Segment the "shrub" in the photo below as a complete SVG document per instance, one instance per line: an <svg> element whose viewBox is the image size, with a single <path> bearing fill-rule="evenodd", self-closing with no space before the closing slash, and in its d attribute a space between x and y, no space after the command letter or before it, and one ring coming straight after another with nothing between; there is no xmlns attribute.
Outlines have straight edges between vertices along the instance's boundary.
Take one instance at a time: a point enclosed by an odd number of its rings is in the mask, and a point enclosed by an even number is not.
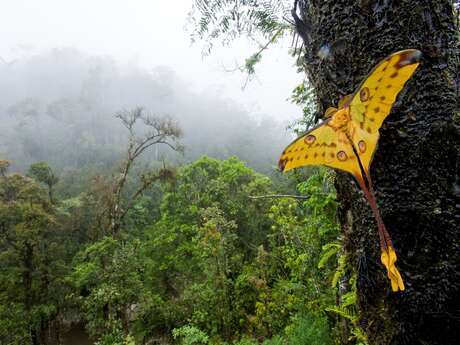
<svg viewBox="0 0 460 345"><path fill-rule="evenodd" d="M206 333L202 331L196 327L187 325L182 327L173 329L172 334L174 339L179 339L179 345L203 345L208 344L209 338Z"/></svg>

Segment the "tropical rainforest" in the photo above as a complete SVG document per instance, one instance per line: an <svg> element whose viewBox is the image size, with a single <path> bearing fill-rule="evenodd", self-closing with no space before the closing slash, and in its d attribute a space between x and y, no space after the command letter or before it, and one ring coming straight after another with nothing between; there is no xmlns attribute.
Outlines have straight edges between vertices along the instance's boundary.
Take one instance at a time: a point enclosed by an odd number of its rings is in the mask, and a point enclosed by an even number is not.
<svg viewBox="0 0 460 345"><path fill-rule="evenodd" d="M271 0L195 0L189 16L191 40L212 56L215 46L245 37L257 43L252 56L245 56L237 70L251 82L263 57L283 38L293 39L289 54L304 82L293 81L290 101L301 108L296 121L288 124L269 119L255 120L249 112L217 92L209 95L191 90L181 78L163 66L151 72L120 66L108 57L94 57L70 48L28 57L13 65L0 64L0 325L0 345L137 345L146 344L205 345L352 345L455 344L459 320L460 259L459 242L460 83L459 2L448 0L355 1ZM398 254L398 267L406 285L398 292L393 292L385 268L381 263L376 222L359 184L347 172L311 165L282 174L277 162L289 142L327 120L324 113L344 96L354 92L374 66L391 53L411 47L423 53L420 66L406 86L380 130L380 141L370 166L377 203Z"/></svg>

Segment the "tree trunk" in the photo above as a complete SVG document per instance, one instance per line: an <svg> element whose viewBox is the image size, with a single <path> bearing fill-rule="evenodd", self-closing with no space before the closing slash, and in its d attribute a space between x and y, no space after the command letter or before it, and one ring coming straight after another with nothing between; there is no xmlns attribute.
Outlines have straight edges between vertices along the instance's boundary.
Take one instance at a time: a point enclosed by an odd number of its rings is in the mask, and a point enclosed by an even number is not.
<svg viewBox="0 0 460 345"><path fill-rule="evenodd" d="M384 268L380 263L380 255L376 224L361 192L349 175L339 172L336 184L341 207L339 214L341 225L353 229L345 233L345 247L358 276L357 284L362 327L368 336L369 344L435 344L444 345L457 343L455 336L460 328L458 311L459 307L460 273L459 266L460 193L459 76L459 53L456 29L451 0L300 0L297 9L296 27L304 42L304 60L307 74L323 110L337 102L339 97L353 92L374 65L392 52L408 48L418 48L424 55L423 62L406 86L380 130L379 146L375 154L371 169L378 204L398 255L398 265L407 289L401 293L392 293Z"/></svg>

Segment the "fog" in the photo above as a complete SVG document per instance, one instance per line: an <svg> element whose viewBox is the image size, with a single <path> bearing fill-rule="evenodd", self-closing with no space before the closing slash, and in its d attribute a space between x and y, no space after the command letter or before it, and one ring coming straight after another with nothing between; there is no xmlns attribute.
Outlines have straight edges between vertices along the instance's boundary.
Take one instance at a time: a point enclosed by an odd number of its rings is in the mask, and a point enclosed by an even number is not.
<svg viewBox="0 0 460 345"><path fill-rule="evenodd" d="M55 169L95 166L108 167L121 158L125 148L127 132L114 117L116 112L141 106L155 116L170 116L176 119L184 134L182 141L186 149L184 155L172 155L166 150L155 150L145 157L145 162L167 156L174 165L191 161L204 154L220 158L236 155L252 166L265 172L271 169L282 149L292 139L285 126L301 114L301 110L287 100L291 91L303 78L295 72L293 59L287 54L292 39L288 37L265 53L256 70L256 77L243 89L246 77L242 72L230 73L224 71L241 63L257 49L254 42L239 40L226 47L216 46L211 55L203 59L200 42L191 46L190 33L187 29L187 17L194 0L163 1L151 0L137 0L133 3L120 0L84 0L76 1L54 0L7 0L0 13L0 142L0 159L12 160L12 169L24 171L31 162L46 161Z"/></svg>
<svg viewBox="0 0 460 345"><path fill-rule="evenodd" d="M3 0L0 15L0 64L14 62L33 55L43 55L56 48L60 49L70 47L90 56L109 56L119 64L135 65L150 71L157 66L167 66L174 70L181 78L195 90L206 90L210 88L218 88L227 97L232 99L253 115L260 118L269 116L281 120L291 120L301 114L301 110L286 101L294 87L303 80L303 75L297 74L293 58L287 53L292 44L292 37L285 37L263 54L262 62L257 66L255 79L242 90L246 76L240 72L230 73L224 72L242 63L259 48L254 40L241 39L224 46L217 41L211 54L203 59L202 54L203 42L191 43L192 24L188 20L188 15L191 10L195 0L137 0L133 2L122 0Z"/></svg>
<svg viewBox="0 0 460 345"><path fill-rule="evenodd" d="M89 164L109 165L121 158L126 146L127 131L114 116L119 111L141 106L154 116L169 116L176 119L184 134L182 142L185 146L185 154L170 156L166 150L161 152L155 151L148 158L156 158L165 154L176 163L191 161L204 154L220 158L236 155L258 169L264 171L270 170L282 149L292 138L285 129L286 124L267 117L257 120L243 107L227 97L218 89L210 88L196 91L169 67L159 66L149 71L134 64L119 64L113 58L105 56L91 56L72 48L51 50L47 53L25 57L9 64L0 64L0 158L11 160L15 169L23 170L32 162L47 161L56 169L65 167L79 168Z"/></svg>

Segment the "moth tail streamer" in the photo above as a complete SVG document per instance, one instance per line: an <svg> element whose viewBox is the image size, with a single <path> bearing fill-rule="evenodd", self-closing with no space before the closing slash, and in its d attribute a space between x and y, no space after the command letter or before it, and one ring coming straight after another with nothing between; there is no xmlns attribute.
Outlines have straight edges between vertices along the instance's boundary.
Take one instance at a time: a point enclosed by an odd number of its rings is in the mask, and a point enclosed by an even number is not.
<svg viewBox="0 0 460 345"><path fill-rule="evenodd" d="M393 292L398 292L399 290L404 291L405 289L404 283L400 273L396 267L395 263L397 259L396 253L393 247L390 245L385 249L387 250L382 250L381 257L381 261L386 268L388 277L390 279Z"/></svg>
<svg viewBox="0 0 460 345"><path fill-rule="evenodd" d="M371 180L369 176L365 173L369 186L366 186L363 176L355 176L359 183L373 212L377 222L380 241L381 253L381 261L387 270L387 275L391 283L392 290L393 292L404 291L405 289L404 283L402 277L395 264L397 260L396 252L394 250L390 236L384 224L377 205Z"/></svg>

